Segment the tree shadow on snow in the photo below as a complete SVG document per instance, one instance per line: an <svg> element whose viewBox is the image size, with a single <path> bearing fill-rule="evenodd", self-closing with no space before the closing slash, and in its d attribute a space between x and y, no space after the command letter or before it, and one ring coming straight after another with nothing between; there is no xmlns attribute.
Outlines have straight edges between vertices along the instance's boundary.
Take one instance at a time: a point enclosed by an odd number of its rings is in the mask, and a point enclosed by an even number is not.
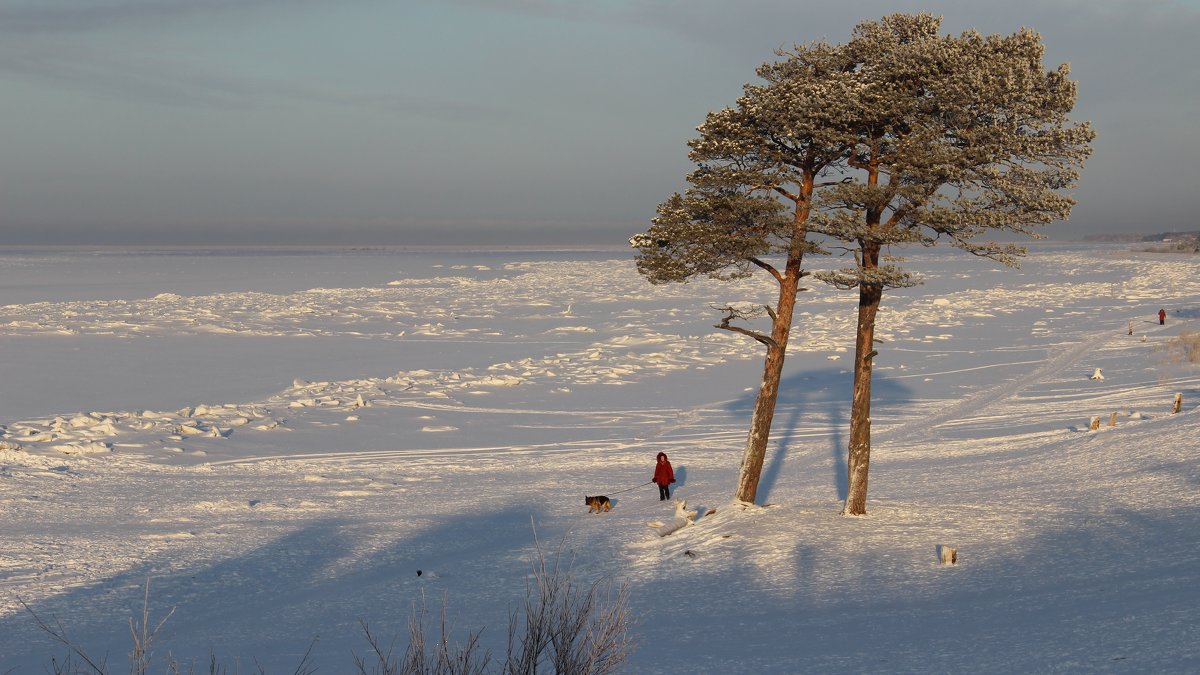
<svg viewBox="0 0 1200 675"><path fill-rule="evenodd" d="M95 659L107 654L111 665L123 667L131 645L128 618L141 618L144 586L150 576L148 607L151 627L175 608L157 637L156 655L173 654L183 664L206 668L210 654L233 671L238 663L270 671L297 669L310 645L322 672L345 672L353 665L352 654L370 651L359 621L367 621L384 643L405 635L416 604L425 602L431 617L439 614L444 601L457 638L490 625L493 638L504 633L508 618L506 608L518 604L526 589L497 584L495 580L525 580L531 568L533 537L531 507L498 509L482 500L478 514L450 517L411 537L393 541L370 522L323 520L309 523L233 558L187 571L159 569L159 563L149 559L95 585L77 588L30 606L47 623L61 622L70 637ZM65 650L39 629L26 611L0 618L0 633L12 642L0 665L18 672L41 672L55 656L61 663ZM231 535L215 530L198 534L215 539ZM479 609L473 605L480 599L496 598ZM554 541L542 541L553 553Z"/></svg>
<svg viewBox="0 0 1200 675"><path fill-rule="evenodd" d="M664 663L688 658L700 643L710 672L956 672L966 663L988 672L1037 672L1063 662L1083 671L1156 672L1192 671L1200 660L1194 642L1200 559L1195 526L1200 510L1189 507L1146 511L1114 510L1101 515L1085 510L1059 512L1035 524L1020 545L991 539L985 532L963 529L966 540L922 530L916 541L908 524L862 521L849 528L841 517L829 527L843 530L854 540L853 530L862 523L882 532L845 548L798 541L789 559L768 558L771 565L728 564L730 556L753 556L755 552L699 542L677 564L692 571L661 575L635 589L632 595L639 618L639 643L656 647L637 651L629 665L632 672L655 671ZM691 610L722 618L721 630L691 630L673 619L679 609L658 599L694 595L699 584L704 599L690 601ZM958 565L941 565L935 555L938 543L958 547Z"/></svg>
<svg viewBox="0 0 1200 675"><path fill-rule="evenodd" d="M1168 310L1168 318L1173 317L1181 319L1193 319L1200 318L1200 307L1185 307L1183 308L1172 309Z"/></svg>
<svg viewBox="0 0 1200 675"><path fill-rule="evenodd" d="M781 382L768 451L759 485L758 496L760 501L766 501L780 477L785 463L793 449L810 444L827 447L832 467L832 483L839 501L844 501L849 493L846 459L848 427L853 383L852 374L836 368L820 368L785 376ZM912 388L876 372L872 384L872 412L877 415L904 405L912 399ZM751 416L757 395L757 388L729 404L729 410Z"/></svg>

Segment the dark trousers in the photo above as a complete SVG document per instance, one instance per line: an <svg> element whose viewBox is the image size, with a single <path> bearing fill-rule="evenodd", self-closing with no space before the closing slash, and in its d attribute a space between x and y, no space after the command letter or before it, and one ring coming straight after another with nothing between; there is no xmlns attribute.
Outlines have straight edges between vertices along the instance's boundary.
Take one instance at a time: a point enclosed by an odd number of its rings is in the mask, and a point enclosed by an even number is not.
<svg viewBox="0 0 1200 675"><path fill-rule="evenodd" d="M669 485L659 485L660 501L670 498Z"/></svg>

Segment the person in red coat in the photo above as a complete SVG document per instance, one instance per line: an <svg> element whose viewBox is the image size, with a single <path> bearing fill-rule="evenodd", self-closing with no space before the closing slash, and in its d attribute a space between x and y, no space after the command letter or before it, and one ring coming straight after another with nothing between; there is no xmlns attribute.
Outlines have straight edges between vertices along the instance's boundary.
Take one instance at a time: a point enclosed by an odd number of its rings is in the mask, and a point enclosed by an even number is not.
<svg viewBox="0 0 1200 675"><path fill-rule="evenodd" d="M1165 309L1160 308L1158 312L1158 317L1161 326L1165 324L1166 313Z"/></svg>
<svg viewBox="0 0 1200 675"><path fill-rule="evenodd" d="M659 486L660 501L670 498L669 484L676 483L672 467L665 452L659 452L657 456L657 462L654 474L653 482Z"/></svg>

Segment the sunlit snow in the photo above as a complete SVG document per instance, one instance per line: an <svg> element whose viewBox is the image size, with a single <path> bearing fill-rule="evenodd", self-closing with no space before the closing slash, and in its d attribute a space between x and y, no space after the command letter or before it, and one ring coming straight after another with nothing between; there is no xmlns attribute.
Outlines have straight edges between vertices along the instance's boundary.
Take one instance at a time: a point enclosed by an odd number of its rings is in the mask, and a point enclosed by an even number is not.
<svg viewBox="0 0 1200 675"><path fill-rule="evenodd" d="M635 673L1200 671L1200 367L1173 351L1181 332L1200 330L1200 259L1102 246L1041 245L1014 271L950 251L916 251L905 263L927 283L884 296L871 418L874 436L867 518L842 518L856 295L820 286L802 294L757 507L730 504L763 356L755 342L714 328L720 304L771 302L766 279L653 286L638 276L628 252L100 251L0 249L0 672L39 672L64 649L38 630L22 603L65 626L73 640L121 666L148 578L152 619L176 608L157 639L156 654L207 667L210 651L222 662L292 673L311 643L322 673L352 672L354 653L368 652L358 621L401 639L414 602L445 603L455 631L479 630L488 649L503 652L508 615L523 596L535 540L565 547L584 580L607 576L630 586L638 646L626 669ZM694 523L663 536L647 525L675 517L649 483L658 451L668 452ZM611 495L613 511L589 515L583 495ZM939 546L957 549L958 565L942 565ZM1169 414L1175 393L1183 393L1183 413Z"/></svg>

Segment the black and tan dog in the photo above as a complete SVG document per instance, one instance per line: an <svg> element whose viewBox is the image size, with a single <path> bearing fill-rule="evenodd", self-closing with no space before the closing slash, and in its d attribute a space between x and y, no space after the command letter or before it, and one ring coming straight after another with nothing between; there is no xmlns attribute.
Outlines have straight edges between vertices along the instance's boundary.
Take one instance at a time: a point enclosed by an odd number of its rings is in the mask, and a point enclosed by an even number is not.
<svg viewBox="0 0 1200 675"><path fill-rule="evenodd" d="M589 513L595 512L597 513L610 511L612 506L611 501L607 496L599 495L597 496L585 496L585 503L589 508Z"/></svg>

